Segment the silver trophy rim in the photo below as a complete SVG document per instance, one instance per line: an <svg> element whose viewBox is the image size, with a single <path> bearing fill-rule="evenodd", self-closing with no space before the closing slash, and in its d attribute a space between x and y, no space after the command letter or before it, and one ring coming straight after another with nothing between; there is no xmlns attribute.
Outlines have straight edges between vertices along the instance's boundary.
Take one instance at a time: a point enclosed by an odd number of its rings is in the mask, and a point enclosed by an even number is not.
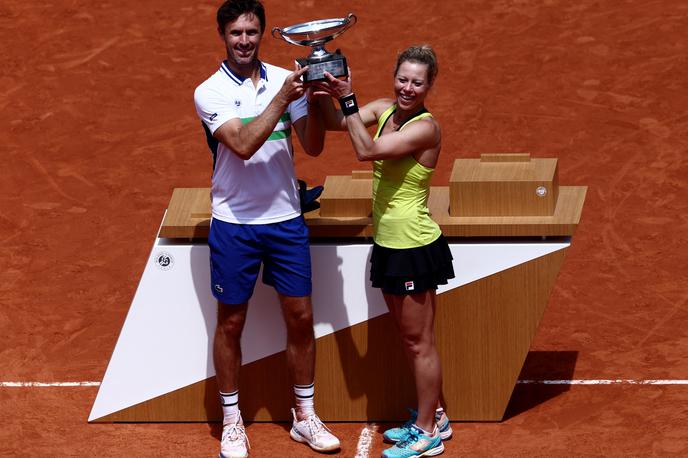
<svg viewBox="0 0 688 458"><path fill-rule="evenodd" d="M357 18L353 13L349 13L346 17L340 18L334 18L311 21L297 24L282 28L276 27L272 29L272 35L276 38L281 38L290 43L302 46L320 47L324 44L334 39L356 23ZM299 38L304 36L306 38Z"/></svg>

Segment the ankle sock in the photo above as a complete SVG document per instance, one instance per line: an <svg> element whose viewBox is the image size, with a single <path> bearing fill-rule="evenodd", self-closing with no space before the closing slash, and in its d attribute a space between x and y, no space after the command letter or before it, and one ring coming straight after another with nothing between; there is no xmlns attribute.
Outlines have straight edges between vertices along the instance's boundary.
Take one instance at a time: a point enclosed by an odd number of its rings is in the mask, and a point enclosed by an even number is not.
<svg viewBox="0 0 688 458"><path fill-rule="evenodd" d="M437 434L439 434L439 431L436 425L434 426L432 431L429 432L425 430L419 426L415 423L413 425L414 429L415 428L423 434L427 436L433 437Z"/></svg>
<svg viewBox="0 0 688 458"><path fill-rule="evenodd" d="M239 394L237 389L235 392L227 393L219 392L220 398L223 414L223 424L233 423L237 421L240 417L238 405Z"/></svg>
<svg viewBox="0 0 688 458"><path fill-rule="evenodd" d="M296 407L297 412L303 415L309 415L315 413L314 408L314 383L307 385L293 385Z"/></svg>

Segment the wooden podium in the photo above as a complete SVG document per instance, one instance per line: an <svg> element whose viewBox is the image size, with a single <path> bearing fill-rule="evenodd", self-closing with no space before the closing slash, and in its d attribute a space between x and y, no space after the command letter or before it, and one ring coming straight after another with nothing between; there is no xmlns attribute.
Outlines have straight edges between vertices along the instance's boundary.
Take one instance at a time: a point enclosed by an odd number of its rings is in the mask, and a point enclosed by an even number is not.
<svg viewBox="0 0 688 458"><path fill-rule="evenodd" d="M437 342L442 362L444 382L442 400L453 420L478 421L501 421L580 217L587 188L558 186L556 159L538 159L523 155L503 154L456 160L448 187L431 187L428 207L452 246L458 283L438 291L436 324ZM325 421L366 421L406 419L406 407L415 406L413 382L389 315L382 313L353 324L327 331L317 339L316 408ZM382 301L381 294L367 286L367 262L365 257L373 236L370 216L371 172L356 172L350 177L328 177L321 198L321 209L305 215L313 241L312 255L320 267L314 270L314 290L325 271L342 272L334 281L342 284L314 296L314 307L328 308L327 313L339 313L326 304L341 295L349 317L367 300L370 311ZM114 378L117 367L109 368L89 421L204 421L221 419L215 376L206 377L124 407L95 408L115 389L103 390L109 374ZM246 421L288 421L292 397L283 350L277 352L244 364L241 376L241 409ZM177 244L205 244L210 218L208 188L176 188L173 194L151 257L158 268ZM345 274L347 250L359 250L354 253L355 274ZM362 301L345 299L349 288L361 288ZM115 353L110 366L126 366L126 361L115 363ZM196 295L201 295L205 285L196 285ZM133 313L133 304L120 341ZM206 318L207 335L213 329Z"/></svg>

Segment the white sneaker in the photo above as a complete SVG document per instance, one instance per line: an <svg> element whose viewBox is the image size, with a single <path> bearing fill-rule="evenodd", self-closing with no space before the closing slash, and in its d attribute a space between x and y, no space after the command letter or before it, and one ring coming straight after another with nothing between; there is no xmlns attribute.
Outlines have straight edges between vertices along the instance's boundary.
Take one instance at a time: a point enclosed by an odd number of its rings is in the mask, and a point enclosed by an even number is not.
<svg viewBox="0 0 688 458"><path fill-rule="evenodd" d="M312 414L303 420L297 421L295 410L291 409L293 420L293 424L290 433L290 437L294 440L299 442L308 444L313 449L320 452L327 452L336 450L340 448L340 442L323 423L316 414Z"/></svg>
<svg viewBox="0 0 688 458"><path fill-rule="evenodd" d="M249 454L248 451L250 446L241 417L240 415L235 423L224 424L222 432L220 458L247 458Z"/></svg>

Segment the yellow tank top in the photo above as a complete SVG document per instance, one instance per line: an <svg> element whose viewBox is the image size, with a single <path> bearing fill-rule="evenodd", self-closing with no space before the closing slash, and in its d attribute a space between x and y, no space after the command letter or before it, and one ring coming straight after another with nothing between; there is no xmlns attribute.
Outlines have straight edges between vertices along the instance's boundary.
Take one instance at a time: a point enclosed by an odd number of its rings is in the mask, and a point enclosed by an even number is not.
<svg viewBox="0 0 688 458"><path fill-rule="evenodd" d="M378 245L395 249L425 246L436 240L441 234L440 228L430 217L427 203L431 178L434 170L417 162L413 156L409 155L398 159L390 159L374 161L373 166L373 214L374 240ZM387 120L396 111L396 105L393 105L382 114L378 122L378 129L373 139L378 138ZM425 111L410 119L399 128L399 131L411 122L432 116L429 112Z"/></svg>

